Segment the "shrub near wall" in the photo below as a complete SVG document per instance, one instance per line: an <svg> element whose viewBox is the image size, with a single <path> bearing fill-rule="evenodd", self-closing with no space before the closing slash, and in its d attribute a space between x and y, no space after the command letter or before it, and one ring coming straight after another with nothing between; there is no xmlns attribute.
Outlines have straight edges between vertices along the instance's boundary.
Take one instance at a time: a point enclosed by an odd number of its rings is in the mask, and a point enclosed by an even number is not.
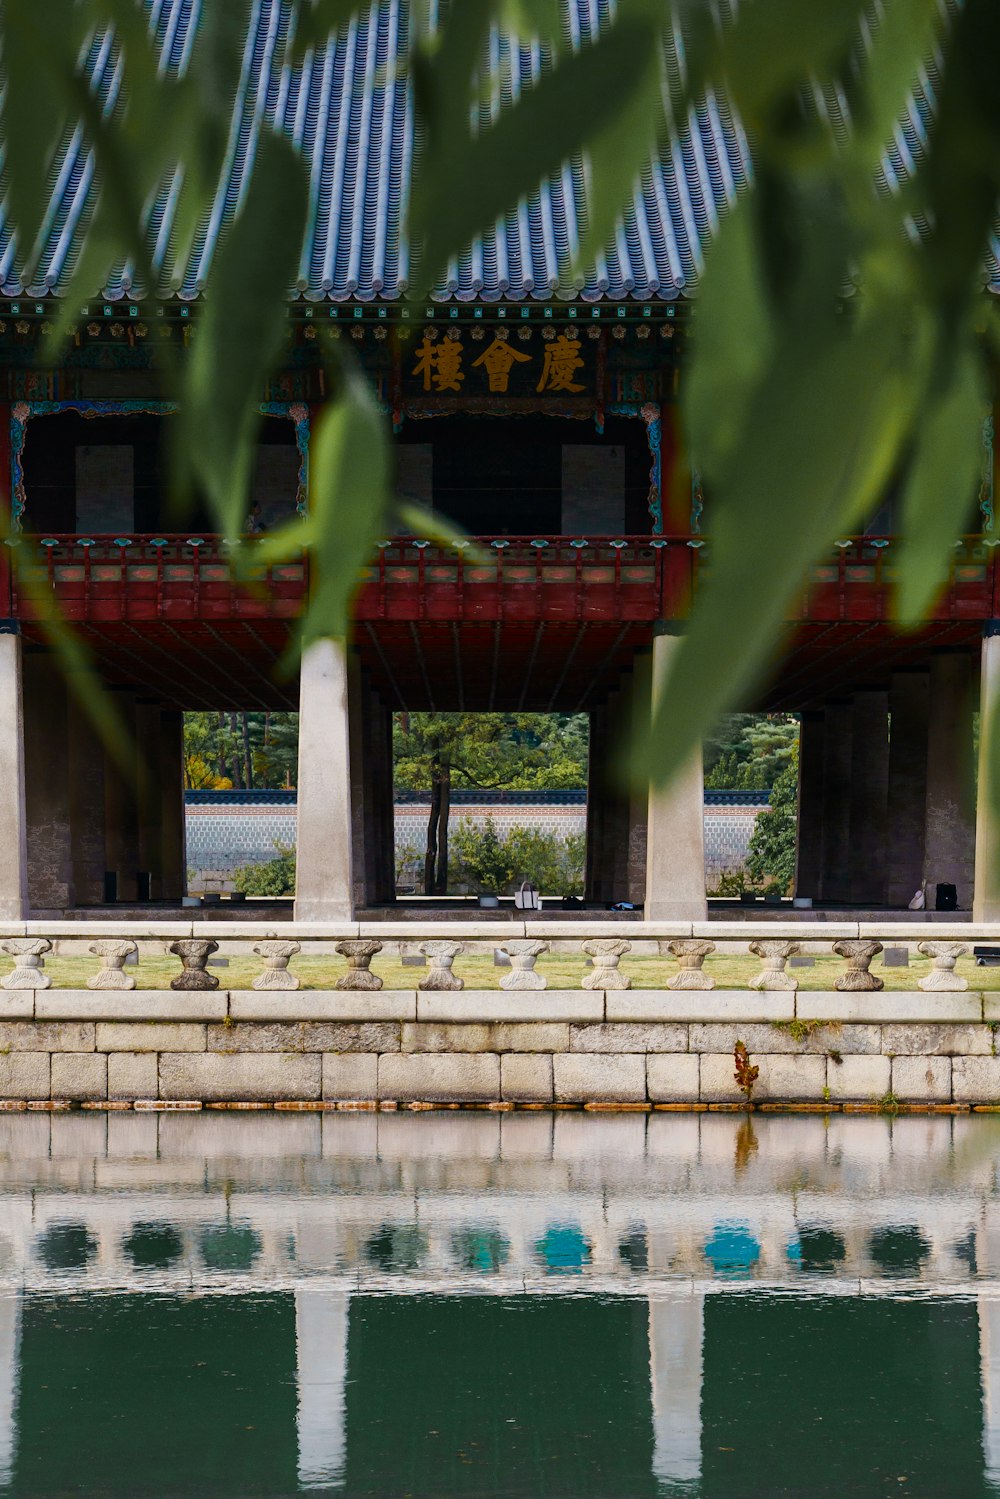
<svg viewBox="0 0 1000 1499"><path fill-rule="evenodd" d="M487 818L484 825L478 826L466 819L462 820L452 835L451 844L454 856L449 872L449 885L456 893L468 890L510 895L525 879L544 894L563 896L582 896L585 858L585 835L571 834L564 838L534 829L515 827L501 837L491 819Z"/></svg>
<svg viewBox="0 0 1000 1499"><path fill-rule="evenodd" d="M295 891L296 867L296 854L294 848L281 847L278 858L259 863L241 865L233 873L233 884L236 890L251 896L266 897L291 896Z"/></svg>

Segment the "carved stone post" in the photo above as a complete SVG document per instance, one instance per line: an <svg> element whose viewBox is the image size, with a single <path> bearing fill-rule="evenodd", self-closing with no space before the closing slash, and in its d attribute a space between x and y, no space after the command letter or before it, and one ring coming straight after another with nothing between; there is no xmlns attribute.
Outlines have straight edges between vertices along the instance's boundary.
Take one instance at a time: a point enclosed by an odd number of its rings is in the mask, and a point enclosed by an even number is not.
<svg viewBox="0 0 1000 1499"><path fill-rule="evenodd" d="M769 939L753 940L749 945L751 951L762 959L762 970L749 981L749 988L760 991L797 991L798 979L786 971L787 959L800 951L800 943Z"/></svg>
<svg viewBox="0 0 1000 1499"><path fill-rule="evenodd" d="M500 987L506 990L544 990L547 986L546 978L534 970L537 957L549 950L550 943L542 941L523 940L505 943L502 949L511 959L511 971L500 978Z"/></svg>
<svg viewBox="0 0 1000 1499"><path fill-rule="evenodd" d="M213 990L219 987L218 977L207 972L207 962L212 953L218 951L218 943L211 939L197 938L179 939L170 945L168 951L180 957L183 971L171 981L171 989L176 990Z"/></svg>
<svg viewBox="0 0 1000 1499"><path fill-rule="evenodd" d="M136 978L123 970L127 958L137 953L136 943L130 940L112 939L101 939L90 945L90 952L102 958L102 964L97 973L87 980L87 987L92 990L135 990Z"/></svg>
<svg viewBox="0 0 1000 1499"><path fill-rule="evenodd" d="M456 991L464 989L464 981L452 971L455 957L464 950L464 943L445 940L433 940L419 944L419 951L430 960L430 966L426 975L418 982L418 988L423 991Z"/></svg>
<svg viewBox="0 0 1000 1499"><path fill-rule="evenodd" d="M667 987L672 990L711 990L715 988L714 979L703 971L704 958L716 950L714 942L698 939L678 939L665 943L665 950L678 960L679 972L667 980Z"/></svg>
<svg viewBox="0 0 1000 1499"><path fill-rule="evenodd" d="M336 988L340 990L369 991L380 990L383 986L383 980L369 969L374 956L382 950L382 943L371 939L349 939L336 944L336 951L346 958L348 963L348 971L336 981Z"/></svg>
<svg viewBox="0 0 1000 1499"><path fill-rule="evenodd" d="M918 988L927 991L963 991L969 989L968 981L955 973L956 960L969 952L968 945L956 942L927 941L918 944L918 951L934 960L931 972L918 981Z"/></svg>
<svg viewBox="0 0 1000 1499"><path fill-rule="evenodd" d="M582 943L582 950L593 959L593 968L582 978L582 988L590 990L626 990L631 988L631 979L619 971L620 957L631 950L631 943L622 939L592 939Z"/></svg>
<svg viewBox="0 0 1000 1499"><path fill-rule="evenodd" d="M289 940L269 939L255 944L253 951L265 959L265 967L263 972L253 979L251 987L255 990L279 990L288 991L300 989L300 979L288 971L290 959L301 950L300 943Z"/></svg>
<svg viewBox="0 0 1000 1499"><path fill-rule="evenodd" d="M873 958L884 949L878 941L845 939L833 944L833 951L847 960L847 971L836 980L835 989L839 991L881 991L884 987L884 981L868 971Z"/></svg>
<svg viewBox="0 0 1000 1499"><path fill-rule="evenodd" d="M42 971L45 953L51 951L52 943L45 938L15 938L4 942L1 949L15 960L13 971L2 979L2 986L9 990L34 990L51 988L51 978Z"/></svg>

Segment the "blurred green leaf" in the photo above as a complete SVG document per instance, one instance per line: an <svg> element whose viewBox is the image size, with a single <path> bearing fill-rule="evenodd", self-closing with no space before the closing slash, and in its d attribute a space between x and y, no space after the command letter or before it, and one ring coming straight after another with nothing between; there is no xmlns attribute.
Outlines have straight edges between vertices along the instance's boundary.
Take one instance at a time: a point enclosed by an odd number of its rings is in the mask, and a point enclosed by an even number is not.
<svg viewBox="0 0 1000 1499"><path fill-rule="evenodd" d="M46 5L25 5L22 0L6 0L0 13L4 81L1 123L4 145L9 219L18 233L18 267L23 278L30 282L37 260L38 238L48 206L51 180L50 167L57 145L68 128L71 106L65 83L75 67L86 18L73 0L46 0Z"/></svg>
<svg viewBox="0 0 1000 1499"><path fill-rule="evenodd" d="M660 31L649 15L637 10L634 16L624 7L614 29L635 27L630 67L623 52L613 53L604 60L605 88L614 96L616 107L603 118L595 118L590 102L585 112L589 127L585 143L587 165L585 226L574 260L573 272L580 283L598 255L613 242L616 226L640 182L641 172L647 167L665 123L666 80Z"/></svg>
<svg viewBox="0 0 1000 1499"><path fill-rule="evenodd" d="M302 645L327 634L343 639L349 631L351 602L384 528L390 505L390 459L388 430L368 381L361 371L349 366L343 374L339 394L321 413L311 443L309 483L309 521L313 536L310 607L301 629Z"/></svg>
<svg viewBox="0 0 1000 1499"><path fill-rule="evenodd" d="M164 279L180 286L199 231L210 213L224 175L233 140L235 103L245 58L253 0L218 0L200 7L191 57L185 80L187 117L191 127L184 131L180 144L180 164L176 183L178 192Z"/></svg>
<svg viewBox="0 0 1000 1499"><path fill-rule="evenodd" d="M289 32L288 62L299 63L309 49L324 46L331 35L357 17L361 8L358 0L302 0L298 6L294 30Z"/></svg>
<svg viewBox="0 0 1000 1499"><path fill-rule="evenodd" d="M446 117L435 122L431 142L414 181L410 228L416 245L424 244L421 259L423 285L434 282L451 257L463 251L475 235L488 229L524 195L534 190L543 176L557 173L565 161L613 129L629 113L637 60L656 52L658 31L650 22L640 19L619 21L594 43L564 57L491 126L472 136L466 120L460 127ZM609 200L605 187L606 156L602 156L602 185L596 208L602 223ZM619 182L619 211L630 188L627 180ZM469 48L467 36L456 52L467 61Z"/></svg>
<svg viewBox="0 0 1000 1499"><path fill-rule="evenodd" d="M768 665L776 632L803 583L808 565L840 530L856 525L879 497L911 425L922 382L909 363L906 326L880 318L866 318L853 328L815 324L807 331L790 326L776 346L765 376L758 382L713 509L709 573L654 717L649 739L635 757L636 773L660 783L669 779L728 707L747 701Z"/></svg>
<svg viewBox="0 0 1000 1499"><path fill-rule="evenodd" d="M442 513L413 503L402 503L397 501L394 505L395 516L408 533L417 538L428 540L441 547L455 549L460 547L465 561L479 565L495 564L497 554L485 548L472 544L466 532L460 527L451 523Z"/></svg>
<svg viewBox="0 0 1000 1499"><path fill-rule="evenodd" d="M879 164L899 119L904 113L922 64L936 47L945 22L945 11L939 0L884 0L877 23L872 27L864 55L863 72L864 106L857 126L870 171Z"/></svg>
<svg viewBox="0 0 1000 1499"><path fill-rule="evenodd" d="M739 202L722 226L706 257L705 292L699 302L696 335L684 389L684 409L692 457L703 477L711 481L725 469L745 428L746 407L769 362L776 332L766 302L754 225L754 205L748 198Z"/></svg>
<svg viewBox="0 0 1000 1499"><path fill-rule="evenodd" d="M800 0L754 0L753 4L741 5L734 24L722 26L717 33L717 52L705 71L717 77L748 130L763 127L767 140L771 111L802 84L845 60L859 33L862 7L858 0L811 0L804 6ZM708 80L694 76L696 91Z"/></svg>
<svg viewBox="0 0 1000 1499"><path fill-rule="evenodd" d="M928 229L920 246L926 280L924 294L932 300L945 324L959 326L983 281L982 269L1000 198L1000 90L997 86L996 65L1000 52L1000 7L992 0L967 0L954 14L944 46L945 65L929 136L929 148L917 171L912 190Z"/></svg>
<svg viewBox="0 0 1000 1499"><path fill-rule="evenodd" d="M181 472L193 476L207 495L223 534L235 538L243 529L253 457L253 441L260 420L256 409L267 379L279 358L287 330L286 297L295 277L304 232L308 193L306 168L289 142L266 131L259 139L254 170L243 203L222 240L206 285L205 306L184 377L183 407L175 436Z"/></svg>
<svg viewBox="0 0 1000 1499"><path fill-rule="evenodd" d="M955 540L967 531L974 506L979 473L982 424L987 405L979 352L971 345L962 350L952 380L924 411L902 501L902 542L897 559L898 579L896 607L900 621L909 627L918 623L947 579Z"/></svg>
<svg viewBox="0 0 1000 1499"><path fill-rule="evenodd" d="M554 49L558 49L563 29L563 7L559 0L503 0L498 18L501 25L518 39L522 45L535 39Z"/></svg>
<svg viewBox="0 0 1000 1499"><path fill-rule="evenodd" d="M79 258L73 269L64 294L54 305L50 328L44 337L41 352L41 362L57 362L63 354L63 342L80 320L80 306L103 292L113 266L122 258L120 238L107 221L103 205L99 205L93 221L89 227Z"/></svg>

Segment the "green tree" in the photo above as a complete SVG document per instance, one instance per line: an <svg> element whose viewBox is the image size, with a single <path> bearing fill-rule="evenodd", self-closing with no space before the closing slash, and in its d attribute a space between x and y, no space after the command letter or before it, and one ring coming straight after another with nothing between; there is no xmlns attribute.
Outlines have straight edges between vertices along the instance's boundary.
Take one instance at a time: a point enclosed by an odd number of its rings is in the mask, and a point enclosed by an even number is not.
<svg viewBox="0 0 1000 1499"><path fill-rule="evenodd" d="M797 716L789 714L742 714L725 715L705 745L705 786L714 789L763 789L772 787L783 769L791 763L797 752L799 729Z"/></svg>
<svg viewBox="0 0 1000 1499"><path fill-rule="evenodd" d="M190 789L277 789L294 787L297 761L298 715L290 712L267 713L192 712L185 715L184 746L186 785Z"/></svg>
<svg viewBox="0 0 1000 1499"><path fill-rule="evenodd" d="M750 842L746 864L746 874L755 884L773 881L779 885L783 893L788 893L794 880L796 854L797 789L797 758L775 778L770 809L758 815Z"/></svg>
<svg viewBox="0 0 1000 1499"><path fill-rule="evenodd" d="M452 786L466 786L481 789L559 789L585 786L587 777L588 725L586 715L471 713L413 713L397 715L394 721L394 780L399 789L431 792L424 865L424 892L428 895L446 893L449 864L449 818Z"/></svg>

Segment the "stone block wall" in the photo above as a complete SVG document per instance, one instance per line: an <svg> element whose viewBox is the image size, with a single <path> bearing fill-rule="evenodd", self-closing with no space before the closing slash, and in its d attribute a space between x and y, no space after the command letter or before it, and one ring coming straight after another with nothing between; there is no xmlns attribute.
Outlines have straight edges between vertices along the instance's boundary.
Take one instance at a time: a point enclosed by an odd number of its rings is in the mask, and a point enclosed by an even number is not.
<svg viewBox="0 0 1000 1499"><path fill-rule="evenodd" d="M161 1108L248 1104L267 1107L362 1108L450 1105L492 1107L729 1108L742 1101L733 1076L733 1047L742 1039L760 1071L753 1098L764 1107L1000 1109L1000 995L993 993L757 993L750 991L583 991L426 993L418 991L268 993L236 990L201 993L52 991L5 993L0 1000L0 1108L69 1106Z"/></svg>
<svg viewBox="0 0 1000 1499"><path fill-rule="evenodd" d="M241 864L266 862L297 841L295 792L217 793L187 793L186 817L187 865L191 886L197 887L205 871L228 873ZM452 826L464 818L479 826L490 816L502 837L516 825L564 838L586 832L586 793L571 791L547 796L532 793L519 798L516 793L466 798L457 793L452 808ZM707 792L705 810L705 866L708 889L713 889L721 875L742 868L758 813L768 807L768 793ZM397 868L405 864L407 852L416 850L415 872L426 841L427 803L412 797L396 801L394 833Z"/></svg>

